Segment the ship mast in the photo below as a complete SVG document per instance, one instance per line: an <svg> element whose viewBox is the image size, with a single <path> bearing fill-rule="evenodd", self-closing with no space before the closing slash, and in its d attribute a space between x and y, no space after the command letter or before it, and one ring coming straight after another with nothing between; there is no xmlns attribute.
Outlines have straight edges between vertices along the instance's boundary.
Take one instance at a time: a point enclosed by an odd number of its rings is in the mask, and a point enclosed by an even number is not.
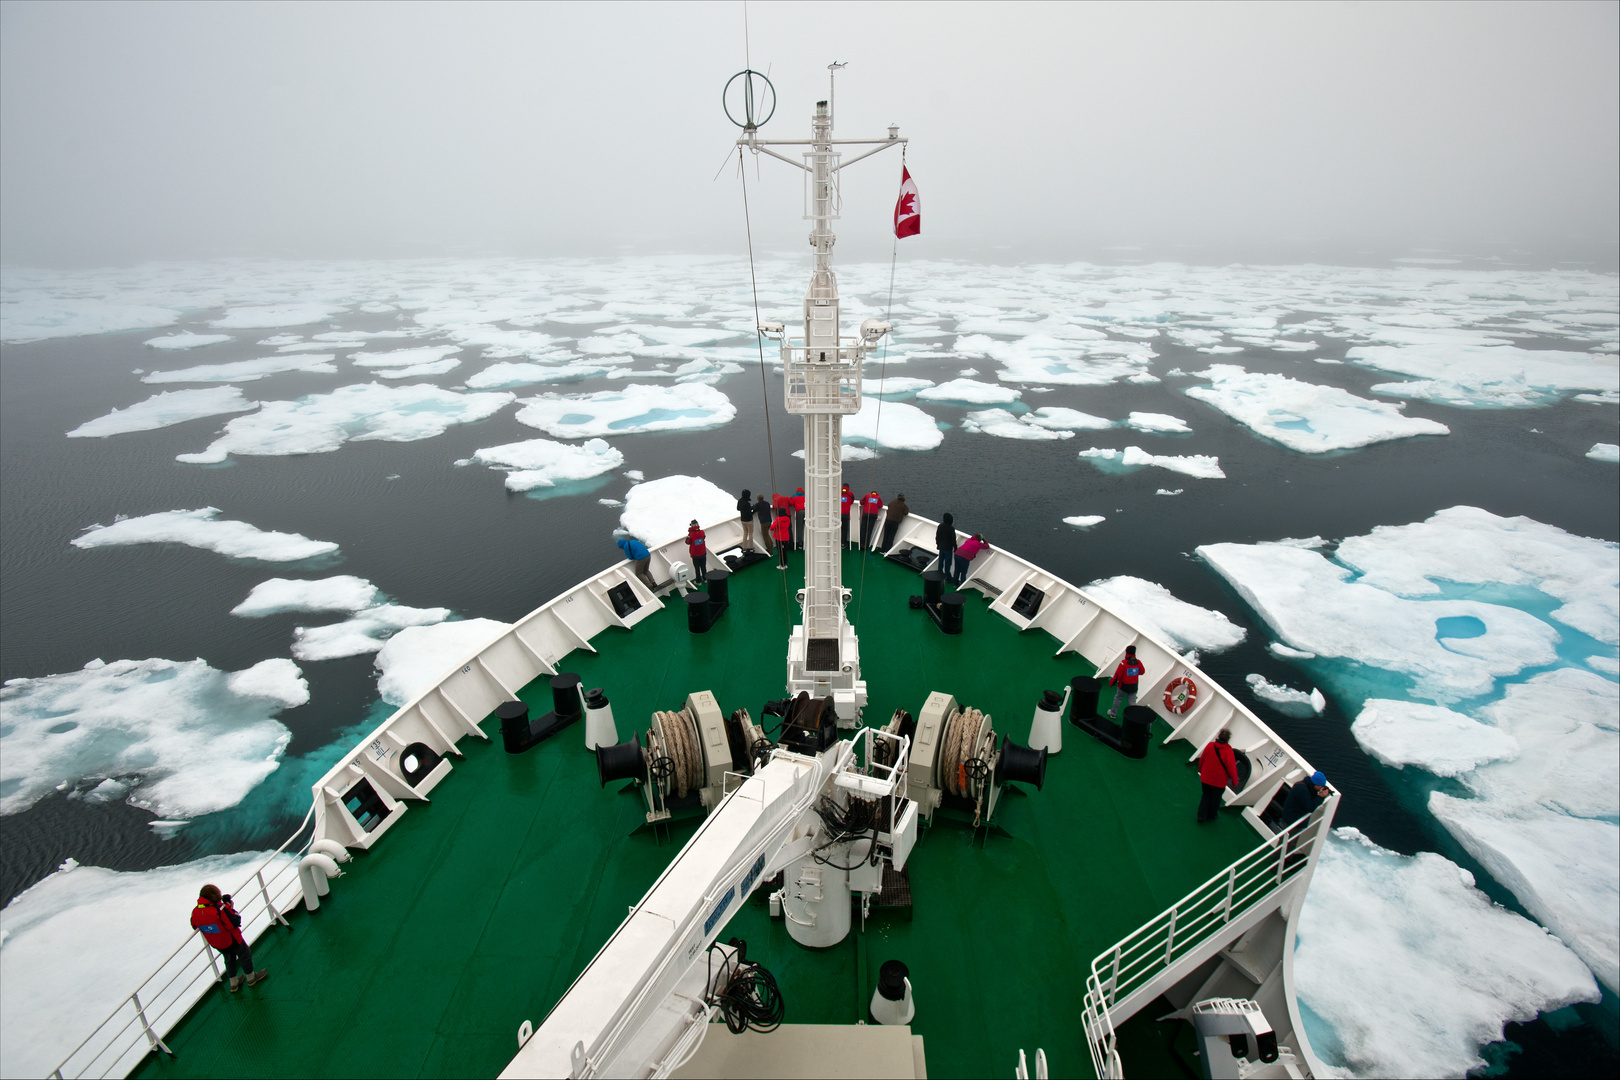
<svg viewBox="0 0 1620 1080"><path fill-rule="evenodd" d="M761 323L760 332L781 342L787 412L803 417L805 456L805 588L800 591L801 621L790 633L787 662L788 693L834 698L840 723L852 727L867 699L856 633L844 614L849 594L842 584L840 526L842 417L860 411L862 366L867 350L891 329L887 323L869 318L856 336L840 336L840 301L830 256L836 239L830 223L841 214L840 170L890 146L905 144L895 127L881 140L834 140L831 100L816 102L809 140L760 140L756 123L758 95L770 86L758 73L744 72L745 120L739 145L805 169L805 218L814 223L809 238L815 260L803 307L803 337L789 337L782 323ZM802 163L770 149L773 145L805 147ZM840 146L872 147L842 164ZM829 65L830 83L840 64Z"/></svg>

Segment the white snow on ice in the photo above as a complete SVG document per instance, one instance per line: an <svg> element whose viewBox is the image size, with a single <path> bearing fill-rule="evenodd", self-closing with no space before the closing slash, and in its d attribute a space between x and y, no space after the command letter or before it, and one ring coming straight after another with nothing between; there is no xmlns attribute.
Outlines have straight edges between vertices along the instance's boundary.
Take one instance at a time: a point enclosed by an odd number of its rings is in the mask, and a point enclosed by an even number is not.
<svg viewBox="0 0 1620 1080"><path fill-rule="evenodd" d="M143 376L142 382L152 384L179 383L216 383L256 381L277 373L290 372L319 373L328 374L336 372L331 353L313 354L281 355L257 359L201 365L183 369L150 372Z"/></svg>
<svg viewBox="0 0 1620 1080"><path fill-rule="evenodd" d="M1022 417L1023 422L1052 430L1067 431L1108 429L1114 425L1112 421L1076 410L1062 407L1040 407Z"/></svg>
<svg viewBox="0 0 1620 1080"><path fill-rule="evenodd" d="M337 543L311 540L299 534L260 530L249 523L221 518L218 508L206 507L197 510L160 512L116 521L111 525L93 525L82 535L69 541L76 547L91 548L154 543L178 543L236 558L273 562L291 562L336 553Z"/></svg>
<svg viewBox="0 0 1620 1080"><path fill-rule="evenodd" d="M1530 1020L1540 1012L1598 998L1598 989L1580 961L1564 944L1530 921L1495 904L1475 886L1474 877L1437 853L1403 856L1375 845L1353 828L1339 828L1327 842L1301 914L1294 964L1296 990L1301 1004L1332 1027L1329 1034L1306 1028L1317 1056L1338 1075L1361 1077L1455 1077L1484 1064L1478 1047L1502 1039L1504 1022Z"/></svg>
<svg viewBox="0 0 1620 1080"><path fill-rule="evenodd" d="M1276 374L1252 373L1237 365L1218 364L1196 374L1213 382L1211 387L1189 387L1183 393L1212 406L1261 435L1302 453L1320 453L1366 446L1377 442L1420 435L1447 435L1450 429L1437 421L1404 416L1399 405L1360 398L1340 388L1307 383Z"/></svg>
<svg viewBox="0 0 1620 1080"><path fill-rule="evenodd" d="M110 778L130 785L129 802L166 818L190 818L231 807L276 769L292 734L274 716L308 701L309 692L300 670L290 659L265 660L240 672L217 671L200 659L182 662L161 659L92 661L79 671L41 677L8 680L0 690L5 729L5 753L0 761L0 813L19 813L62 784L91 788Z"/></svg>
<svg viewBox="0 0 1620 1080"><path fill-rule="evenodd" d="M1399 769L1411 764L1441 777L1456 777L1484 763L1517 756L1520 745L1502 730L1446 708L1399 699L1367 699L1350 729L1360 746L1380 761Z"/></svg>
<svg viewBox="0 0 1620 1080"><path fill-rule="evenodd" d="M1089 528L1101 523L1106 519L1106 515L1076 515L1062 518L1064 523L1081 528Z"/></svg>
<svg viewBox="0 0 1620 1080"><path fill-rule="evenodd" d="M437 683L446 673L504 633L510 624L482 618L407 627L394 634L377 654L374 663L379 672L378 689L383 700L397 707L402 707Z"/></svg>
<svg viewBox="0 0 1620 1080"><path fill-rule="evenodd" d="M222 334L201 334L191 331L184 331L147 340L144 344L153 348L168 350L182 350L231 341L233 336Z"/></svg>
<svg viewBox="0 0 1620 1080"><path fill-rule="evenodd" d="M624 463L624 455L602 439L592 438L579 445L565 444L542 438L479 449L473 455L474 460L491 467L506 470L505 487L511 491L525 491L585 480L613 471Z"/></svg>
<svg viewBox="0 0 1620 1080"><path fill-rule="evenodd" d="M843 418L842 433L844 441L857 441L885 449L921 451L934 449L941 445L944 435L931 415L915 406L905 402L864 397L859 412Z"/></svg>
<svg viewBox="0 0 1620 1080"><path fill-rule="evenodd" d="M222 435L202 452L177 455L177 460L190 463L218 463L233 455L293 455L337 451L346 441L414 441L438 436L452 426L486 419L515 399L511 393L497 392L459 394L428 384L393 386L372 383L346 386L329 393L308 395L293 401L267 401L259 411L227 422Z"/></svg>
<svg viewBox="0 0 1620 1080"><path fill-rule="evenodd" d="M911 396L918 391L935 385L931 380L912 377L893 376L884 379L870 378L862 378L862 395L893 397Z"/></svg>
<svg viewBox="0 0 1620 1080"><path fill-rule="evenodd" d="M1018 416L1004 409L987 409L968 413L962 419L962 429L967 432L985 434L1002 438L1035 441L1054 441L1073 437L1073 431L1057 430L1028 421L1029 414Z"/></svg>
<svg viewBox="0 0 1620 1080"><path fill-rule="evenodd" d="M295 627L292 650L293 657L303 661L322 661L376 652L392 637L405 628L427 626L444 622L453 613L447 608L418 608L395 604L382 604L357 611L352 617L340 623L311 627Z"/></svg>
<svg viewBox="0 0 1620 1080"><path fill-rule="evenodd" d="M1192 430L1185 421L1170 415L1160 413L1132 411L1125 422L1125 426L1142 432L1151 433L1181 434L1188 433Z"/></svg>
<svg viewBox="0 0 1620 1080"><path fill-rule="evenodd" d="M1219 652L1239 644L1246 637L1246 631L1218 611L1197 606L1178 599L1162 585L1133 576L1118 576L1093 582L1084 589L1098 603L1128 615L1131 621L1151 634L1183 651L1195 649L1205 652Z"/></svg>
<svg viewBox="0 0 1620 1080"><path fill-rule="evenodd" d="M704 478L677 474L639 483L631 488L625 498L625 506L620 518L621 528L650 547L656 547L685 536L690 521L695 519L706 529L737 514L735 497Z"/></svg>
<svg viewBox="0 0 1620 1080"><path fill-rule="evenodd" d="M1245 679L1256 697L1285 715L1297 718L1307 718L1321 713L1325 708L1325 697L1317 687L1308 693L1285 685L1273 684L1259 673L1250 673Z"/></svg>
<svg viewBox="0 0 1620 1080"><path fill-rule="evenodd" d="M1273 642L1268 644L1268 651L1279 658L1300 660L1315 659L1317 654L1310 652L1291 648L1280 643Z"/></svg>
<svg viewBox="0 0 1620 1080"><path fill-rule="evenodd" d="M231 307L222 318L213 321L208 325L223 329L253 329L298 326L330 320L339 309L323 304L292 303L288 304L239 306Z"/></svg>
<svg viewBox="0 0 1620 1080"><path fill-rule="evenodd" d="M546 395L524 399L516 420L558 438L588 438L644 432L709 430L729 423L736 416L736 408L721 390L697 382L663 387L633 383L618 389L578 395Z"/></svg>
<svg viewBox="0 0 1620 1080"><path fill-rule="evenodd" d="M975 405L1009 404L1020 399L1021 393L1010 388L966 378L957 378L943 383L918 390L916 398L921 401Z"/></svg>
<svg viewBox="0 0 1620 1080"><path fill-rule="evenodd" d="M187 920L201 884L211 882L227 893L240 893L270 851L209 856L186 863L137 872L120 872L66 861L60 869L13 898L0 913L0 978L12 991L0 997L0 1033L6 1076L46 1076L91 1030L107 1016L192 933ZM179 1018L204 994L216 991L212 976L192 982L190 975L208 971L208 960L189 952L163 967L153 987L173 986L142 1002L149 1017ZM125 1076L148 1051L135 1027L139 1049L119 1061L101 1060L112 1075ZM268 915L257 913L244 920L243 933L251 943L267 927ZM86 948L86 927L108 948Z"/></svg>
<svg viewBox="0 0 1620 1080"><path fill-rule="evenodd" d="M339 575L315 580L271 578L254 587L248 597L231 610L232 615L255 618L286 612L356 611L373 605L379 595L375 585L363 578L350 575Z"/></svg>
<svg viewBox="0 0 1620 1080"><path fill-rule="evenodd" d="M158 429L210 416L244 412L259 408L259 403L245 399L238 387L231 386L161 392L124 409L115 409L102 416L84 423L65 434L70 438L100 438L118 434Z"/></svg>
<svg viewBox="0 0 1620 1080"><path fill-rule="evenodd" d="M1078 453L1081 458L1090 459L1105 470L1127 472L1143 467L1156 467L1203 479L1225 478L1225 474L1219 465L1219 457L1204 455L1155 455L1135 446L1128 446L1124 451L1092 447Z"/></svg>

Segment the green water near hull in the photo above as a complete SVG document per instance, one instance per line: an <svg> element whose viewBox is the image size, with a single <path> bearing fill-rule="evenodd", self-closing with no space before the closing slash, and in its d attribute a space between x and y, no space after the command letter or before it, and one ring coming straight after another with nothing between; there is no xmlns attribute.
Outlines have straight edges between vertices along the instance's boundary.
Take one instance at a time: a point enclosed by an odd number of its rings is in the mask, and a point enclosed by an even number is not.
<svg viewBox="0 0 1620 1080"><path fill-rule="evenodd" d="M168 1037L174 1059L147 1058L137 1076L494 1076L516 1054L518 1025L541 1020L696 828L696 817L677 821L662 844L643 826L644 803L615 784L602 789L578 725L520 756L505 755L492 718L489 741L469 738L428 804L413 804L371 851L358 853L316 914L300 909L253 947L270 979L238 994L212 990ZM1054 1076L1091 1074L1079 1017L1090 960L1252 847L1258 839L1237 814L1203 827L1193 821L1200 788L1182 742L1132 761L1067 726L1064 750L1051 758L1043 791L1010 789L988 839L941 814L921 838L908 866L914 899L910 920L884 910L826 951L804 949L756 899L740 907L721 937L741 936L782 987L789 1023L852 1023L863 1019L881 962L898 958L909 967L931 1075L943 1077L1009 1074L1021 1049L1045 1048ZM946 637L905 601L921 580L899 566L847 552L844 571L869 686L868 721L882 723L900 706L916 713L930 690L944 690L994 716L998 730L1024 742L1039 694L1093 668L1040 631L1020 632L979 599L969 599L962 636ZM622 737L644 729L651 710L678 708L692 690L710 689L726 712L782 696L791 608L803 568L797 557L787 576L765 563L731 577L731 607L706 636L688 634L683 603L671 603L631 631L608 630L558 664L608 692ZM537 679L521 696L549 708L549 686Z"/></svg>

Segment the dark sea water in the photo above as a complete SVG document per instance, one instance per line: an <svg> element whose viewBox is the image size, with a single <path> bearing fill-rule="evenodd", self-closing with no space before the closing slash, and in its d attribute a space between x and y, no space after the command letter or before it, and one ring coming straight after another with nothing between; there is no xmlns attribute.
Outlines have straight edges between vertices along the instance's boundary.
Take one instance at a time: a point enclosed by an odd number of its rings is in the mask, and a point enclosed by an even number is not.
<svg viewBox="0 0 1620 1080"><path fill-rule="evenodd" d="M620 510L597 501L625 495L624 470L701 475L728 489L770 490L772 456L778 488L802 483L800 424L781 411L781 378L750 368L721 382L739 416L716 431L614 437L627 462L616 474L546 499L505 492L502 472L454 464L480 448L536 437L507 410L420 442L353 442L330 454L238 458L223 466L182 466L174 455L200 449L225 417L104 439L64 439L64 431L162 388L141 386L130 370L203 362L189 352L155 356L146 330L9 345L0 350L0 679L74 671L93 659L200 658L227 672L288 653L293 626L331 620L299 613L244 620L228 613L260 580L321 570L363 576L400 604L449 607L459 616L511 621L619 557L611 536ZM1080 431L1073 440L1023 442L949 432L940 449L847 463L844 474L856 491L904 492L914 511L933 517L950 510L958 524L1078 584L1125 573L1160 583L1186 602L1220 610L1250 632L1240 647L1204 657L1203 666L1330 776L1345 796L1337 819L1396 852L1438 851L1470 870L1494 901L1523 910L1423 809L1428 788L1364 755L1332 698L1323 716L1292 720L1252 698L1243 677L1257 671L1275 683L1309 684L1309 676L1267 652L1268 631L1221 579L1192 554L1198 544L1361 535L1378 525L1405 525L1457 504L1531 518L1583 536L1620 541L1620 486L1615 465L1583 457L1594 443L1616 441L1616 407L1567 400L1544 408L1483 411L1412 401L1405 412L1445 422L1451 435L1398 440L1344 453L1305 456L1262 439L1220 413L1175 392L1199 380L1166 376L1163 385L1060 388L1025 400L1119 418L1132 410L1176 412L1195 432L1177 437ZM120 803L95 804L57 794L0 821L0 904L67 860L129 871L278 843L305 814L309 784L351 743L355 729L383 717L370 656L302 664L312 700L279 716L294 735L282 770L241 808L202 819L166 840L146 825L155 815ZM229 518L340 544L341 554L318 565L254 564L175 544L81 550L68 543L89 525L134 515L210 506ZM1517 1026L1487 1054L1510 1076L1616 1074L1616 999L1606 1000ZM1077 449L1134 443L1159 453L1218 455L1228 480L1204 481L1156 470L1111 476L1076 458ZM245 386L252 396L293 397L354 381L353 377L290 373ZM1390 377L1347 364L1313 367L1311 380L1363 395ZM1154 372L1207 368L1211 357L1159 340ZM1237 360L1250 370L1300 374L1299 357L1254 348ZM890 372L945 380L958 368L995 366L946 359ZM206 353L209 363L265 354L251 342L267 329ZM1106 514L1106 524L1083 532L1060 521L1070 514ZM344 330L392 325L387 316L343 316ZM611 385L590 381L516 392L587 391ZM928 412L955 426L966 409L930 404ZM1325 340L1320 356L1343 356L1344 344ZM1523 341L1522 347L1569 347L1557 341ZM195 328L219 311L187 316ZM775 439L767 454L766 403Z"/></svg>

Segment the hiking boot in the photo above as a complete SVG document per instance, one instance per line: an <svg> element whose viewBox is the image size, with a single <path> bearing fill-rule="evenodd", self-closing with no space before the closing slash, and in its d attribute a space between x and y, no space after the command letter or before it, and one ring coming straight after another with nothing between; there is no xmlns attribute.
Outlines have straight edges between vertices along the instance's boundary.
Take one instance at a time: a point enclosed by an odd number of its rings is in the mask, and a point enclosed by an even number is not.
<svg viewBox="0 0 1620 1080"><path fill-rule="evenodd" d="M267 969L260 969L246 976L246 985L251 986L255 985L267 977L269 973Z"/></svg>
<svg viewBox="0 0 1620 1080"><path fill-rule="evenodd" d="M235 975L228 978L229 989L231 993L235 993L239 991L247 978L242 975Z"/></svg>

